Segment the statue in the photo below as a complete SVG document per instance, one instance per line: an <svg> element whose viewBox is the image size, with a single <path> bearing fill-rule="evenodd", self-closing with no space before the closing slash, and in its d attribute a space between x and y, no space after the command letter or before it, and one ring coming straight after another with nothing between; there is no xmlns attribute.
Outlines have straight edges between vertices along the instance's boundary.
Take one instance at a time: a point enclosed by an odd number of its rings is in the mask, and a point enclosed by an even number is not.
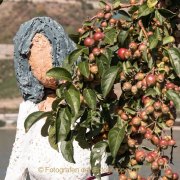
<svg viewBox="0 0 180 180"><path fill-rule="evenodd" d="M67 162L63 157L62 154L54 150L49 144L47 137L43 137L41 134L41 129L44 124L44 120L42 119L35 124L29 131L28 133L25 133L24 122L27 116L33 112L40 110L45 111L51 110L51 105L54 99L55 90L59 82L52 78L46 77L46 72L53 67L62 66L63 61L67 55L74 50L76 46L65 33L61 25L47 17L37 17L25 23L21 26L14 39L15 48L14 59L15 70L18 84L24 100L20 105L19 113L17 123L17 127L16 136L9 162L9 165L7 169L5 180L25 180L29 171L30 179L46 180L77 179L84 180L90 176L90 150L81 148L75 140L74 143L74 157L76 162L75 164ZM107 172L107 166L104 161L102 168ZM108 177L103 177L104 180L109 179Z"/></svg>

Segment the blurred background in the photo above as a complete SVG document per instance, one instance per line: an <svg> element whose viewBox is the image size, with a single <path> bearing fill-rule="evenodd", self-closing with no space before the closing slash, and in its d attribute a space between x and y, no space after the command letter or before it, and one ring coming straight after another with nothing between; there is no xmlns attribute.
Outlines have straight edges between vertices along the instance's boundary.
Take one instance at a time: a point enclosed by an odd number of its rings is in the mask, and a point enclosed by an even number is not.
<svg viewBox="0 0 180 180"><path fill-rule="evenodd" d="M4 178L10 155L15 137L16 127L16 122L19 105L22 100L19 90L16 84L16 79L14 74L13 59L13 38L18 30L21 24L29 20L34 17L41 16L48 16L52 18L61 24L65 29L68 34L73 34L77 32L78 27L80 27L82 22L89 17L92 17L97 11L98 13L99 1L97 0L4 0L0 7L0 180L3 180ZM180 168L180 156L178 152L180 149L176 148L175 150L175 154L178 158L175 157L175 166L178 167L177 164L178 164ZM178 143L179 145L180 138L178 137L179 129L179 118L176 123L175 132L175 138L178 139ZM116 177L112 177L112 179L119 179ZM175 168L176 171L180 171L178 168ZM128 0L123 0L123 2L128 2Z"/></svg>

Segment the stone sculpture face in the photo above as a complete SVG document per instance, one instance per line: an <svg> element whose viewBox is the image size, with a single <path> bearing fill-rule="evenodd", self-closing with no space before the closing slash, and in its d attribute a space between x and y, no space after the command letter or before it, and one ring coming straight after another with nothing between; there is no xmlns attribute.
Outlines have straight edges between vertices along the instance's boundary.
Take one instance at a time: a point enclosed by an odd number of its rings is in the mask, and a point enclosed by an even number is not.
<svg viewBox="0 0 180 180"><path fill-rule="evenodd" d="M30 51L28 60L33 74L39 81L44 87L54 89L57 87L57 81L53 78L48 77L46 76L46 72L52 68L52 47L49 41L43 34L37 33L36 33L32 41L32 45Z"/></svg>

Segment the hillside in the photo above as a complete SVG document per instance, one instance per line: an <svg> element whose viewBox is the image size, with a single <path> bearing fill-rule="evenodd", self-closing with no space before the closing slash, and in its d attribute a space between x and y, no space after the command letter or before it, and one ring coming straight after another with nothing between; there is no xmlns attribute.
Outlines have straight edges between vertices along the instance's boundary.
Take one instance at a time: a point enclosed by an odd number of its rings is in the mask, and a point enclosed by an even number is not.
<svg viewBox="0 0 180 180"><path fill-rule="evenodd" d="M68 33L71 33L76 31L79 26L80 26L82 21L89 16L91 16L95 10L92 5L87 3L83 4L83 7L79 5L81 5L82 4L78 2L73 4L69 3L46 2L42 3L36 3L24 1L16 2L12 2L6 1L1 4L0 9L0 44L3 43L12 43L12 40L20 25L24 22L34 17L39 16L47 16L51 17L64 26L64 27Z"/></svg>

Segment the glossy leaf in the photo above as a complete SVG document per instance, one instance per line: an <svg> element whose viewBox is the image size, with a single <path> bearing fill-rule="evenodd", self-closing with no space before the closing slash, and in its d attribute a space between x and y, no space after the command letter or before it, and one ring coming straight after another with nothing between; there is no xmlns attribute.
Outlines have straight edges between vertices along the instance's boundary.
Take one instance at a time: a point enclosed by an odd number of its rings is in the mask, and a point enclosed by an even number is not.
<svg viewBox="0 0 180 180"><path fill-rule="evenodd" d="M87 89L87 88L83 90L83 95L86 102L89 107L94 110L96 109L96 95L93 90L89 89Z"/></svg>
<svg viewBox="0 0 180 180"><path fill-rule="evenodd" d="M66 80L70 82L72 81L72 78L70 77L72 77L70 73L65 69L60 67L55 67L51 69L46 73L47 76L52 77L58 80Z"/></svg>
<svg viewBox="0 0 180 180"><path fill-rule="evenodd" d="M48 134L49 135L48 138L50 146L57 151L59 151L57 142L56 141L55 127L56 126L50 126Z"/></svg>
<svg viewBox="0 0 180 180"><path fill-rule="evenodd" d="M149 48L152 49L156 47L158 43L158 30L156 29L155 33L149 37Z"/></svg>
<svg viewBox="0 0 180 180"><path fill-rule="evenodd" d="M149 8L151 8L155 7L158 2L158 0L147 0L147 4Z"/></svg>
<svg viewBox="0 0 180 180"><path fill-rule="evenodd" d="M89 65L87 61L82 61L84 62L80 62L78 65L80 71L82 75L86 77L87 78L88 78L90 74Z"/></svg>
<svg viewBox="0 0 180 180"><path fill-rule="evenodd" d="M158 9L159 13L166 18L171 18L177 15L175 14L177 13L174 13L171 11L167 9Z"/></svg>
<svg viewBox="0 0 180 180"><path fill-rule="evenodd" d="M117 39L117 35L116 30L115 28L109 28L111 29L107 29L105 32L104 44L105 43L106 44L113 45L116 39Z"/></svg>
<svg viewBox="0 0 180 180"><path fill-rule="evenodd" d="M69 56L69 64L72 64L70 65L74 64L83 53L87 54L88 52L88 48L84 47L77 49L72 52Z"/></svg>
<svg viewBox="0 0 180 180"><path fill-rule="evenodd" d="M72 113L74 116L78 114L80 106L80 93L72 84L67 90L64 95L65 95L65 99L68 104L70 107L72 111Z"/></svg>
<svg viewBox="0 0 180 180"><path fill-rule="evenodd" d="M121 31L118 36L118 41L121 46L123 45L128 36L129 32L127 29L127 31L121 30Z"/></svg>
<svg viewBox="0 0 180 180"><path fill-rule="evenodd" d="M170 61L174 70L179 78L180 78L180 50L177 48L171 48L167 50L167 51L169 55Z"/></svg>
<svg viewBox="0 0 180 180"><path fill-rule="evenodd" d="M151 13L154 11L154 8L149 8L147 4L145 3L139 6L138 18L149 15Z"/></svg>
<svg viewBox="0 0 180 180"><path fill-rule="evenodd" d="M172 36L167 36L163 38L163 45L170 43L171 43L175 42L175 38Z"/></svg>
<svg viewBox="0 0 180 180"><path fill-rule="evenodd" d="M120 146L124 138L125 132L125 127L123 126L122 128L116 127L112 128L109 132L108 137L109 146L111 153L112 157L115 158L119 149Z"/></svg>
<svg viewBox="0 0 180 180"><path fill-rule="evenodd" d="M71 115L69 111L68 107L64 108L61 108L58 113L58 115L56 121L56 136L57 142L66 140L67 136L70 131L71 123Z"/></svg>
<svg viewBox="0 0 180 180"><path fill-rule="evenodd" d="M32 126L34 124L39 120L45 117L47 117L53 114L50 113L52 112L48 112L39 111L35 112L34 112L27 117L24 123L25 130L27 133Z"/></svg>
<svg viewBox="0 0 180 180"><path fill-rule="evenodd" d="M90 160L91 164L91 168L93 173L97 179L100 179L101 177L101 161L105 152L106 152L107 142L103 142L101 141L94 145L93 149L91 151Z"/></svg>
<svg viewBox="0 0 180 180"><path fill-rule="evenodd" d="M103 94L104 97L106 97L110 91L113 86L114 82L119 71L119 67L114 66L110 67L107 71L105 71L104 75L101 80L101 87Z"/></svg>
<svg viewBox="0 0 180 180"><path fill-rule="evenodd" d="M108 59L107 58L104 54L100 54L102 55L96 57L96 61L97 63L98 69L100 76L104 76L103 75L106 69L107 70L110 66L110 62L112 62Z"/></svg>
<svg viewBox="0 0 180 180"><path fill-rule="evenodd" d="M166 93L166 95L168 99L173 101L176 108L176 110L180 110L180 95L176 93L176 92L172 90L168 90Z"/></svg>
<svg viewBox="0 0 180 180"><path fill-rule="evenodd" d="M74 158L74 152L73 145L72 141L62 141L60 146L61 152L65 160L66 160L71 163L75 163Z"/></svg>

